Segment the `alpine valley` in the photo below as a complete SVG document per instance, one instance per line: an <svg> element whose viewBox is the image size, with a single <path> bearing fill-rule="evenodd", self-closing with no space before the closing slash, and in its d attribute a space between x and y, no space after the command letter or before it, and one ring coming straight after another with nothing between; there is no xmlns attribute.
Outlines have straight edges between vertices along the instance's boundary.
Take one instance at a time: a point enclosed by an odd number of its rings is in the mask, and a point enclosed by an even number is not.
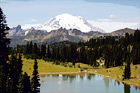
<svg viewBox="0 0 140 93"><path fill-rule="evenodd" d="M82 41L86 41L90 39L91 38L95 38L107 36L120 36L120 37L125 35L125 33L129 33L133 34L135 31L135 30L127 28L126 28L111 32L112 33L106 33L101 29L93 26L80 16L73 16L69 14L62 14L55 17L56 18L51 18L50 20L43 24L37 27L33 27L29 29L21 29L23 28L19 25L16 27L11 28L8 32L9 32L8 37L11 38L11 46L14 47L18 44L25 44L29 41L40 43L51 43L63 41L77 42Z"/></svg>

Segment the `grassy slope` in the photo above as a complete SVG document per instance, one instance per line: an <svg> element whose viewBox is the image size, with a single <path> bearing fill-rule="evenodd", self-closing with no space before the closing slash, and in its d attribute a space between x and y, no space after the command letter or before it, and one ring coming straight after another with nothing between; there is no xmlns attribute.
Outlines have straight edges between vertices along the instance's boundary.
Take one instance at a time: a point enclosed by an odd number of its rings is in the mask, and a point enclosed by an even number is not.
<svg viewBox="0 0 140 93"><path fill-rule="evenodd" d="M90 72L94 72L94 73L106 76L108 76L119 81L121 81L128 84L132 84L136 86L139 86L140 88L140 65L135 65L131 65L131 79L127 80L123 80L125 81L121 80L124 78L122 76L124 71L124 67L118 67L110 68L106 69L106 68L92 69L88 71ZM137 70L135 67L137 66Z"/></svg>
<svg viewBox="0 0 140 93"><path fill-rule="evenodd" d="M77 68L72 67L70 68L71 67L66 67L58 65L52 64L52 62L46 62L43 60L37 60L38 62L38 68L40 75L41 73L54 72L75 72L80 70ZM30 76L32 74L33 70L33 68L34 60L22 58L23 62L23 72L27 72Z"/></svg>

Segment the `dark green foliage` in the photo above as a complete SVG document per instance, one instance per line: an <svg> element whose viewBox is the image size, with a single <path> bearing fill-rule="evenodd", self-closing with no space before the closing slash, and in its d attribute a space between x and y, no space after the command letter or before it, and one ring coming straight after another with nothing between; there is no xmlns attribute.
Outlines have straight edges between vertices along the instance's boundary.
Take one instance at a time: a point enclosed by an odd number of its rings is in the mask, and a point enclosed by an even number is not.
<svg viewBox="0 0 140 93"><path fill-rule="evenodd" d="M50 58L51 58L51 54L50 47L48 44L47 49L47 57Z"/></svg>
<svg viewBox="0 0 140 93"><path fill-rule="evenodd" d="M32 54L33 47L32 40L29 45L29 54Z"/></svg>
<svg viewBox="0 0 140 93"><path fill-rule="evenodd" d="M6 35L8 34L7 30L9 30L9 27L7 25L5 18L6 18L4 14L3 13L2 9L0 7L0 65L5 64L5 63L8 59L8 55L9 51L8 53L8 48L10 41L11 40L7 38Z"/></svg>
<svg viewBox="0 0 140 93"><path fill-rule="evenodd" d="M130 53L128 51L127 56L127 65L125 67L124 72L123 79L130 79L131 75L131 70L130 63L131 65L130 60Z"/></svg>
<svg viewBox="0 0 140 93"><path fill-rule="evenodd" d="M17 71L19 77L22 73L22 64L23 66L22 62L22 58L21 54L19 54L18 58L17 62L18 60L17 65L18 63L17 67Z"/></svg>
<svg viewBox="0 0 140 93"><path fill-rule="evenodd" d="M140 37L139 39L140 35L140 31L137 29L134 34L134 40L137 44L138 43L140 42Z"/></svg>
<svg viewBox="0 0 140 93"><path fill-rule="evenodd" d="M40 55L43 57L47 56L46 55L46 45L42 44L40 50Z"/></svg>
<svg viewBox="0 0 140 93"><path fill-rule="evenodd" d="M79 62L86 63L87 63L87 59L85 47L80 47L79 50L79 59L78 57Z"/></svg>
<svg viewBox="0 0 140 93"><path fill-rule="evenodd" d="M72 62L75 67L75 64L77 60L77 49L76 51L77 47L73 45L70 45L67 49L67 58L66 58L68 62Z"/></svg>
<svg viewBox="0 0 140 93"><path fill-rule="evenodd" d="M8 34L7 30L9 30L9 27L7 26L6 19L5 15L4 15L2 10L0 6L0 93L5 93L6 91L6 84L8 73L8 63L7 65L9 51L9 47L10 39L9 39L5 36Z"/></svg>
<svg viewBox="0 0 140 93"><path fill-rule="evenodd" d="M25 52L24 53L24 57L28 59L30 59L28 58L34 59L36 55L37 58L41 58L38 56L41 56L40 50L38 46L37 47L37 43L32 44L32 40L29 44L29 42L27 42L26 47L24 50ZM22 47L21 49L23 49Z"/></svg>
<svg viewBox="0 0 140 93"><path fill-rule="evenodd" d="M95 66L97 66L97 62L96 61L98 56L98 52L97 49L91 50L93 49L89 49L88 51L87 49L87 59L88 65Z"/></svg>
<svg viewBox="0 0 140 93"><path fill-rule="evenodd" d="M0 93L5 93L6 89L6 83L5 76L8 76L5 74L4 67L5 69L4 65L0 65Z"/></svg>
<svg viewBox="0 0 140 93"><path fill-rule="evenodd" d="M116 52L114 53L115 57L114 59L115 65L113 66L122 66L123 64L123 54L122 56L123 52L121 46L116 46L114 51Z"/></svg>
<svg viewBox="0 0 140 93"><path fill-rule="evenodd" d="M139 44L135 44L132 49L132 59L134 66L136 64L140 64L140 42Z"/></svg>
<svg viewBox="0 0 140 93"><path fill-rule="evenodd" d="M34 93L39 93L40 91L40 87L39 89L40 86L39 79L40 81L38 71L38 64L37 66L38 63L36 59L35 58L34 66L34 70L32 75L31 84L31 92Z"/></svg>
<svg viewBox="0 0 140 93"><path fill-rule="evenodd" d="M91 63L93 62L93 65L96 66L97 66L97 62L96 62L98 55L98 50L95 48L92 52ZM92 67L92 64L91 65Z"/></svg>
<svg viewBox="0 0 140 93"><path fill-rule="evenodd" d="M12 54L9 62L9 76L11 80L11 84L13 85L13 91L15 91L17 93L17 89L19 89L17 87L20 74L21 76L22 70L22 62L20 54L19 53L19 57L18 59L16 55Z"/></svg>
<svg viewBox="0 0 140 93"><path fill-rule="evenodd" d="M18 93L30 93L31 92L30 83L30 78L25 71L24 75L21 75L19 81L18 89Z"/></svg>
<svg viewBox="0 0 140 93"><path fill-rule="evenodd" d="M29 54L30 49L29 44L29 42L27 42L25 52L25 54Z"/></svg>
<svg viewBox="0 0 140 93"><path fill-rule="evenodd" d="M32 54L37 55L38 53L38 48L36 43L35 42L32 49L31 47L32 51Z"/></svg>
<svg viewBox="0 0 140 93"><path fill-rule="evenodd" d="M67 47L65 46L61 49L60 53L61 57L61 61L66 62L64 61L68 61L66 60L67 54Z"/></svg>
<svg viewBox="0 0 140 93"><path fill-rule="evenodd" d="M130 93L130 86L129 85L125 85L124 83L124 93Z"/></svg>

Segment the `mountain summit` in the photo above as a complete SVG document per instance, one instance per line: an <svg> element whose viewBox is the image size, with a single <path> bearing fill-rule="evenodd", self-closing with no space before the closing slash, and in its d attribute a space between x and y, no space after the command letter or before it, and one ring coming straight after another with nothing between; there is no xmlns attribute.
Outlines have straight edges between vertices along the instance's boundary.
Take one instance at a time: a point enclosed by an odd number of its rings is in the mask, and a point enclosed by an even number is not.
<svg viewBox="0 0 140 93"><path fill-rule="evenodd" d="M90 24L80 16L73 16L69 14L66 13L64 14L59 15L54 18L52 18L44 24L36 28L36 29L41 30L47 30L49 32L53 30L56 30L60 28L64 28L68 30L71 29L75 29L79 30L83 32L96 31L102 32L104 31L100 29L95 27Z"/></svg>

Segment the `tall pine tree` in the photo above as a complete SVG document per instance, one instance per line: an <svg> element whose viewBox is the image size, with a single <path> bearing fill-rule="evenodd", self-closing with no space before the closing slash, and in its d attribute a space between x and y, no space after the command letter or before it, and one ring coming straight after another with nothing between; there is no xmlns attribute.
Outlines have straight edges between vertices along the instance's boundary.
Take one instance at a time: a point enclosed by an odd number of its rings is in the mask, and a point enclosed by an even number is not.
<svg viewBox="0 0 140 93"><path fill-rule="evenodd" d="M42 44L40 50L40 55L43 57L47 56L46 55L46 45Z"/></svg>
<svg viewBox="0 0 140 93"><path fill-rule="evenodd" d="M40 79L39 78L38 67L38 63L36 57L35 59L34 66L34 70L32 75L31 84L31 92L34 93L39 93L40 91L40 87L39 89L40 85L39 81Z"/></svg>
<svg viewBox="0 0 140 93"><path fill-rule="evenodd" d="M48 44L47 49L47 58L51 58L51 54L50 47Z"/></svg>
<svg viewBox="0 0 140 93"><path fill-rule="evenodd" d="M18 93L30 93L31 91L30 82L30 78L27 74L26 71L23 76L22 74L19 80L18 89Z"/></svg>
<svg viewBox="0 0 140 93"><path fill-rule="evenodd" d="M7 78L6 78L8 74L8 64L6 63L8 59L9 50L9 46L8 48L10 41L11 40L6 37L7 33L8 34L7 30L8 32L9 28L7 25L6 19L5 14L4 16L1 6L0 8L0 76L1 74L0 79L0 93L5 93L6 89L6 84Z"/></svg>
<svg viewBox="0 0 140 93"><path fill-rule="evenodd" d="M130 53L128 51L127 56L127 65L125 67L124 71L123 80L126 79L130 79L131 75L131 70L130 63L131 65L130 60Z"/></svg>
<svg viewBox="0 0 140 93"><path fill-rule="evenodd" d="M0 66L1 64L5 64L5 63L8 59L8 52L9 54L8 48L10 41L11 40L7 38L6 35L8 34L7 30L8 32L9 28L7 25L5 18L6 18L4 14L3 13L2 9L0 7Z"/></svg>

